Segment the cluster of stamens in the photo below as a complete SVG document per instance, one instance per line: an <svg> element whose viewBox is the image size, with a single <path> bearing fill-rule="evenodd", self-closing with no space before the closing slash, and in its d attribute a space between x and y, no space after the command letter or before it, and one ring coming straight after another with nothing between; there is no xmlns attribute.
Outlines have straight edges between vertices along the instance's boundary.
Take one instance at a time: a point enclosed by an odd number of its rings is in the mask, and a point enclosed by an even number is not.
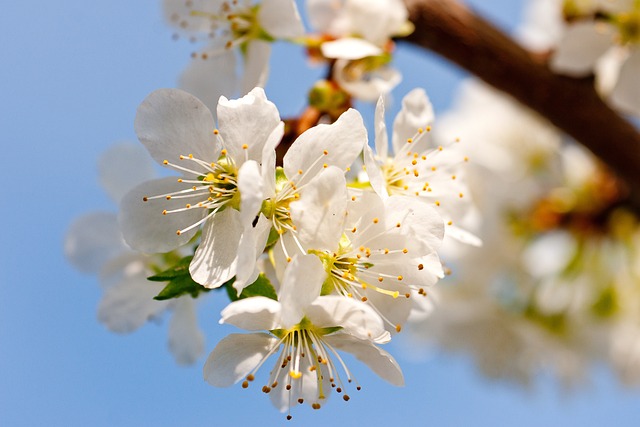
<svg viewBox="0 0 640 427"><path fill-rule="evenodd" d="M262 391L267 394L277 387L284 387L288 394L288 410L287 419L291 419L290 407L296 402L300 404L304 403L304 397L295 394L301 389L305 381L315 381L318 394L315 401L311 405L313 409L321 409L321 402L327 397L328 385L338 393L342 393L345 389L345 379L347 384L352 383L354 379L339 353L321 337L336 331L341 328L316 328L305 317L299 324L288 330L277 330L271 331L279 340L251 372L242 383L242 388L248 388L250 383L255 380L255 374L268 358L279 350L281 350L274 368L270 373L268 383L262 387ZM337 359L346 378L342 377L331 356ZM350 397L346 392L343 396L343 401L349 401ZM278 379L284 380L284 384L279 383ZM357 385L356 389L361 391L361 387Z"/></svg>
<svg viewBox="0 0 640 427"><path fill-rule="evenodd" d="M155 199L161 199L172 200L181 199L185 201L184 207L161 211L163 215L173 214L193 209L204 209L209 211L205 217L194 223L182 229L176 231L177 236L200 225L218 212L227 207L239 209L240 205L240 196L237 186L237 169L232 159L226 156L227 152L223 150L218 161L209 163L196 158L192 154L179 156L180 161L189 161L196 165L197 170L164 160L163 164L197 178L194 179L186 178L177 178L178 182L189 185L186 189L159 195L142 197L144 202Z"/></svg>
<svg viewBox="0 0 640 427"><path fill-rule="evenodd" d="M190 28L190 20L194 18L200 18L207 21L207 36L211 39L220 38L227 40L222 45L220 51L207 51L199 54L195 53L191 56L204 59L241 45L256 37L260 30L259 24L257 22L257 7L249 7L239 4L238 0L228 1L223 2L217 11L213 12L198 10L194 9L193 1L187 0L185 4L187 11L187 16L181 16L177 12L170 16L170 19L173 24L185 31L198 31ZM193 42L195 40L192 35Z"/></svg>

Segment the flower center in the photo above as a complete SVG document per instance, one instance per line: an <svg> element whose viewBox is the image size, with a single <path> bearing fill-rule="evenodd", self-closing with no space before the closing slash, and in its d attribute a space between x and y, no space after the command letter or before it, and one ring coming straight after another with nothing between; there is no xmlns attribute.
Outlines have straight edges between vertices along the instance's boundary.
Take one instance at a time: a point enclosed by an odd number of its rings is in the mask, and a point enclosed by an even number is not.
<svg viewBox="0 0 640 427"><path fill-rule="evenodd" d="M196 165L192 168L171 163L167 160L163 161L164 165L196 177L196 179L178 178L179 183L189 184L191 186L182 190L154 196L145 196L142 201L164 198L168 200L184 199L185 203L183 207L162 211L163 215L173 214L199 208L209 210L208 214L201 220L175 232L179 235L200 225L216 213L228 207L240 210L240 195L237 185L237 168L231 158L226 156L226 152L224 149L217 162L208 163L191 155L179 156L180 161L190 161Z"/></svg>

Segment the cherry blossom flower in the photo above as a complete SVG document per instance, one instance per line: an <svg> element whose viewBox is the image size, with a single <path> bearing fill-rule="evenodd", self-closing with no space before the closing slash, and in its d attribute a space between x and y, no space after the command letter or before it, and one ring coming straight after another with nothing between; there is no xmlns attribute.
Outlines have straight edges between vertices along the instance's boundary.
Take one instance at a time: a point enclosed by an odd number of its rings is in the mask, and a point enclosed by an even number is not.
<svg viewBox="0 0 640 427"><path fill-rule="evenodd" d="M379 96L388 94L401 80L401 73L389 66L393 45L391 37L409 34L412 29L406 8L401 0L377 0L373 1L357 0L334 1L330 0L307 0L307 6L312 26L330 40L324 40L320 47L323 57L336 60L333 66L333 77L340 86L354 97L367 101L375 101Z"/></svg>
<svg viewBox="0 0 640 427"><path fill-rule="evenodd" d="M329 396L332 388L348 402L347 386L355 380L337 350L348 352L366 364L379 376L395 385L403 385L404 380L400 369L394 358L375 344L389 341L389 334L385 330L379 317L366 304L337 296L320 296L324 270L313 255L301 255L291 262L297 268L289 270L284 278L277 301L262 297L253 297L233 302L223 310L220 322L234 325L245 330L256 331L249 334L232 334L222 340L210 354L204 367L204 377L207 382L217 387L226 387L243 380L242 387L247 389L260 368L271 356L276 355L276 362L261 390L270 395L272 403L291 418L290 407L305 402L318 410Z"/></svg>
<svg viewBox="0 0 640 427"><path fill-rule="evenodd" d="M188 90L195 88L196 94L209 102L215 102L220 94L230 95L230 89L239 86L243 94L247 93L256 86L264 86L268 72L268 64L271 48L271 42L278 39L292 39L304 35L304 29L294 0L264 0L256 2L248 0L164 0L164 12L167 20L178 32L194 40L205 39L210 43L198 54L194 54L195 61L183 76L183 87ZM240 83L236 77L234 51L241 53L243 60L243 71ZM224 71L220 75L217 70Z"/></svg>
<svg viewBox="0 0 640 427"><path fill-rule="evenodd" d="M393 128L392 143L394 154L389 154L387 133L384 115L384 103L381 97L378 101L375 117L375 153L368 146L365 150L365 166L373 190L384 198L394 195L416 197L436 207L446 224L446 235L472 245L481 245L479 239L456 225L469 211L469 196L465 180L463 164L469 159L457 151L453 144L436 146L430 139L431 125L434 118L433 109L423 89L415 89L404 97L401 110L395 118Z"/></svg>
<svg viewBox="0 0 640 427"><path fill-rule="evenodd" d="M263 151L273 151L282 134L282 126L277 109L266 97L262 89L256 88L239 100L220 99L217 112L220 130L215 128L212 116L207 107L195 97L179 90L166 89L153 92L139 107L135 125L138 136L156 162L183 173L181 178L166 177L146 182L136 187L127 194L121 204L120 221L126 241L135 249L150 253L170 251L189 242L202 227L200 242L190 266L191 275L195 281L209 288L218 287L236 275L239 252L246 246L248 250L256 244L254 239L242 238L245 230L252 230L252 222L260 210L262 199L256 200L254 186L259 178Z"/></svg>
<svg viewBox="0 0 640 427"><path fill-rule="evenodd" d="M597 1L590 9L591 13L584 15L584 8L571 9L575 14L567 26L563 37L557 46L550 62L551 69L559 73L577 77L585 76L595 72L599 79L600 87L616 107L633 114L640 114L640 87L637 76L640 72L640 2L633 0L614 0L612 1Z"/></svg>

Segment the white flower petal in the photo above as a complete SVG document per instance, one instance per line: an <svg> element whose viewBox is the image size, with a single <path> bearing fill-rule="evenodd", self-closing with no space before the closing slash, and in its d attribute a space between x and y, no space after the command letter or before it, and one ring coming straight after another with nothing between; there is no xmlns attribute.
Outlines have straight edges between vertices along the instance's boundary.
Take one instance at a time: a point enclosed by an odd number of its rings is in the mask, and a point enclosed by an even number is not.
<svg viewBox="0 0 640 427"><path fill-rule="evenodd" d="M319 297L322 285L327 275L321 262L315 255L297 255L293 260L286 268L278 297L282 305L281 322L283 328L289 328L295 325L301 321L309 305Z"/></svg>
<svg viewBox="0 0 640 427"><path fill-rule="evenodd" d="M340 86L354 97L367 102L374 102L380 97L388 94L399 84L402 79L401 73L393 67L387 66L382 66L370 71L367 71L357 78L353 78L347 68L349 64L349 60L343 59L337 59L334 65L334 75L336 80Z"/></svg>
<svg viewBox="0 0 640 427"><path fill-rule="evenodd" d="M389 196L386 186L386 181L382 173L382 171L375 158L375 156L372 150L369 146L365 146L364 151L364 163L370 184L373 189L380 197L385 198Z"/></svg>
<svg viewBox="0 0 640 427"><path fill-rule="evenodd" d="M385 112L384 99L381 95L377 101L374 120L375 132L375 143L376 155L383 160L387 158L388 154L388 146L389 144L387 130L385 120Z"/></svg>
<svg viewBox="0 0 640 427"><path fill-rule="evenodd" d="M445 228L445 232L446 236L450 237L460 242L471 246L480 247L483 245L482 240L478 237L470 232L460 228L454 225L447 225Z"/></svg>
<svg viewBox="0 0 640 427"><path fill-rule="evenodd" d="M248 45L245 58L241 88L242 94L247 93L255 87L264 87L268 78L269 66L269 60L271 53L271 43L259 40L252 40Z"/></svg>
<svg viewBox="0 0 640 427"><path fill-rule="evenodd" d="M624 111L639 116L640 114L640 59L640 48L636 48L622 66L620 70L618 81L611 95L611 100L614 105Z"/></svg>
<svg viewBox="0 0 640 427"><path fill-rule="evenodd" d="M264 147L273 131L280 123L279 113L275 105L267 99L263 89L256 87L240 99L230 100L224 97L220 98L217 111L220 131L229 156L234 159L236 166L240 167L247 160L255 160L260 164Z"/></svg>
<svg viewBox="0 0 640 427"><path fill-rule="evenodd" d="M216 288L222 285L236 274L237 253L240 240L243 230L239 211L228 207L207 220L203 229L200 244L190 265L189 270L194 281L208 288Z"/></svg>
<svg viewBox="0 0 640 427"><path fill-rule="evenodd" d="M152 282L146 279L148 272L144 270L129 275L125 275L120 282L107 288L99 304L98 311L98 320L110 330L119 333L128 333L137 329L150 319L166 309L168 305L168 301L158 301L153 299L164 287L165 283Z"/></svg>
<svg viewBox="0 0 640 427"><path fill-rule="evenodd" d="M198 326L196 315L196 304L194 299L189 296L184 296L173 300L173 315L170 320L168 332L169 338L169 348L176 362L181 365L187 365L194 364L200 356L204 353L205 347L205 340L204 335Z"/></svg>
<svg viewBox="0 0 640 427"><path fill-rule="evenodd" d="M592 72L597 60L613 45L612 36L614 29L609 25L597 25L591 21L576 22L568 28L562 40L553 55L549 64L552 71L575 77L579 77L587 75Z"/></svg>
<svg viewBox="0 0 640 427"><path fill-rule="evenodd" d="M359 38L342 38L337 40L321 43L321 49L322 55L327 58L353 60L360 59L372 56L377 56L383 53L382 49L371 43Z"/></svg>
<svg viewBox="0 0 640 427"><path fill-rule="evenodd" d="M277 301L264 297L258 296L242 299L231 303L221 311L220 323L231 324L242 329L253 331L266 330L271 330L279 327L279 316L283 306Z"/></svg>
<svg viewBox="0 0 640 427"><path fill-rule="evenodd" d="M263 149L262 158L262 178L263 182L265 199L271 197L275 196L276 190L276 148L282 139L284 132L284 122L280 122L270 135Z"/></svg>
<svg viewBox="0 0 640 427"><path fill-rule="evenodd" d="M339 117L337 121L331 125L321 124L309 129L299 136L286 153L283 161L285 173L290 179L297 176L299 170L303 171L306 178L296 182L300 186L322 170L324 164L336 166L343 171L352 164L367 143L367 133L361 115L356 110L350 109Z"/></svg>
<svg viewBox="0 0 640 427"><path fill-rule="evenodd" d="M332 25L337 19L342 9L341 1L321 0L307 0L306 2L307 14L312 28L322 33L330 33Z"/></svg>
<svg viewBox="0 0 640 427"><path fill-rule="evenodd" d="M346 334L337 333L325 337L325 341L335 348L341 350L351 353L359 360L364 363L374 372L383 379L396 386L404 386L404 378L401 370L398 364L390 354L379 348L369 341L361 340Z"/></svg>
<svg viewBox="0 0 640 427"><path fill-rule="evenodd" d="M271 36L277 39L285 39L299 37L304 35L304 28L295 2L291 0L262 0L258 14L258 20L263 29Z"/></svg>
<svg viewBox="0 0 640 427"><path fill-rule="evenodd" d="M260 213L255 227L250 225L246 226L239 244L238 253L236 279L233 284L239 295L246 286L251 284L257 279L260 272L257 266L257 260L263 252L266 245L271 228L271 221Z"/></svg>
<svg viewBox="0 0 640 427"><path fill-rule="evenodd" d="M141 104L138 108L134 125L138 138L145 146L153 158L161 165L165 159L171 162L177 162L180 155L192 154L196 158L209 162L217 161L221 149L218 145L213 133L215 126L210 110L199 100L189 93L176 89L160 89L151 93Z"/></svg>
<svg viewBox="0 0 640 427"><path fill-rule="evenodd" d="M433 249L438 248L441 244L444 234L444 226L442 218L434 208L416 198L400 196L392 196L385 200L386 216L388 224L400 223L414 232L409 234L422 241L429 247Z"/></svg>
<svg viewBox="0 0 640 427"><path fill-rule="evenodd" d="M348 0L345 4L345 8L350 22L351 32L363 37L373 43L381 46L393 36L402 32L403 28L406 24L408 17L407 9L401 0Z"/></svg>
<svg viewBox="0 0 640 427"><path fill-rule="evenodd" d="M126 143L120 143L111 147L105 152L101 156L98 163L99 179L102 186L114 202L119 203L123 196L134 187L142 182L150 180L156 177L153 163L145 149L138 144Z"/></svg>
<svg viewBox="0 0 640 427"><path fill-rule="evenodd" d="M335 167L328 167L307 184L298 200L290 204L291 219L297 228L297 235L304 246L315 249L334 250L343 232L343 225L347 210L347 190L344 172Z"/></svg>
<svg viewBox="0 0 640 427"><path fill-rule="evenodd" d="M216 110L218 101L221 96L232 96L238 89L239 82L236 73L236 57L235 52L225 49L222 53L210 56L206 59L196 58L190 63L180 76L179 81L180 88L196 96L209 108L213 114Z"/></svg>
<svg viewBox="0 0 640 427"><path fill-rule="evenodd" d="M178 183L176 177L167 177L142 183L130 191L122 200L118 220L123 235L127 243L134 249L148 253L168 252L188 242L197 233L197 227L187 232L177 235L175 231L183 229L199 221L207 213L202 209L191 209L180 212L163 214L163 210L170 210L184 207L184 200L173 198L169 200L163 197L144 202L142 198L165 194L185 189L185 184Z"/></svg>
<svg viewBox="0 0 640 427"><path fill-rule="evenodd" d="M311 322L317 327L330 327L341 326L345 332L362 339L369 340L373 340L377 342L387 342L389 336L380 317L375 312L372 308L362 302L336 295L318 297L311 305L307 307L305 313Z"/></svg>
<svg viewBox="0 0 640 427"><path fill-rule="evenodd" d="M262 333L255 333L251 334L232 334L222 339L210 354L203 368L203 373L205 381L214 386L221 387L228 387L246 377L251 371L268 353L277 340L270 335Z"/></svg>
<svg viewBox="0 0 640 427"><path fill-rule="evenodd" d="M128 249L118 227L116 214L104 212L97 212L84 215L76 219L71 225L65 237L64 250L67 259L80 271L87 273L97 273L107 261Z"/></svg>
<svg viewBox="0 0 640 427"><path fill-rule="evenodd" d="M264 198L262 176L260 168L256 161L251 160L244 163L238 172L238 189L241 195L240 212L241 223L245 226L249 225L254 221L260 210Z"/></svg>
<svg viewBox="0 0 640 427"><path fill-rule="evenodd" d="M434 120L434 113L432 105L425 91L420 88L415 88L402 99L402 108L394 120L392 142L395 153L399 153L401 149L407 142L408 138L415 138L419 128L424 129L432 124ZM424 151L421 149L412 147L412 151L417 152Z"/></svg>

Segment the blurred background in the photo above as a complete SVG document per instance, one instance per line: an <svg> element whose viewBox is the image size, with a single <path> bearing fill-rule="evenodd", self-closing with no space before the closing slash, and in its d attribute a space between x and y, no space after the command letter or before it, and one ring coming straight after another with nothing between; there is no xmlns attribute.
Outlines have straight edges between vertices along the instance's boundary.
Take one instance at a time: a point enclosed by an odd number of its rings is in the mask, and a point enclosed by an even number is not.
<svg viewBox="0 0 640 427"><path fill-rule="evenodd" d="M0 425L7 426L141 426L281 425L287 421L257 389L216 389L202 381L204 357L191 367L177 366L167 348L167 319L160 319L127 336L108 332L95 318L101 292L95 277L76 272L63 255L64 237L73 220L84 213L116 209L98 183L98 157L116 141L136 141L133 125L137 105L155 88L174 87L194 48L185 40L175 40L164 21L159 0L107 0L55 2L36 0L6 4L0 17L0 117L3 154L0 158L4 198L0 215L3 227L0 263ZM364 389L346 403L336 398L317 412L307 407L295 408L293 424L309 426L366 424L371 426L474 425L637 425L640 414L640 389L625 388L605 366L594 365L587 381L568 391L553 376L537 376L527 388L508 381L488 379L479 373L470 357L414 344L401 336L387 347L405 371L406 387L396 389L368 372L361 364L349 364ZM388 108L388 121L398 111L400 98L414 87L425 87L439 115L453 105L458 86L466 74L433 55L399 43L394 61L403 74L403 82L392 92L395 100ZM275 45L267 94L285 117L297 115L304 108L307 89L325 70L308 66L302 48L281 43ZM233 328L216 324L227 295L213 291L198 307L198 319L206 334L206 354ZM522 19L524 2L520 0L477 0L469 2L483 15L510 33ZM359 104L367 126L372 129L373 105Z"/></svg>

